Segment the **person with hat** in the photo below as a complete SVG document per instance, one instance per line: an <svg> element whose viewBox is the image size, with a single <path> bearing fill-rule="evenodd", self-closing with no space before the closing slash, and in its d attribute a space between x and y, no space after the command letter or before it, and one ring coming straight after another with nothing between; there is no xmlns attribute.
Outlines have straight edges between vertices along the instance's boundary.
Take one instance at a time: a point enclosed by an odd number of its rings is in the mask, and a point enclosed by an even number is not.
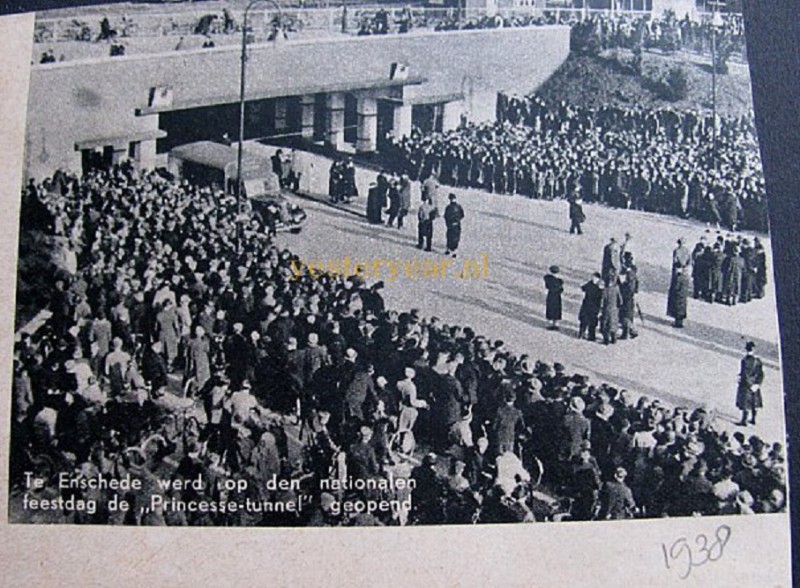
<svg viewBox="0 0 800 588"><path fill-rule="evenodd" d="M581 442L579 454L573 458L572 463L570 481L571 492L574 497L571 512L573 520L591 521L596 513L599 493L602 486L600 466L592 454L592 443L588 440Z"/></svg>
<svg viewBox="0 0 800 588"><path fill-rule="evenodd" d="M348 475L353 478L366 480L378 476L381 471L381 467L379 463L373 446L371 442L373 437L373 430L371 426L363 425L359 429L359 440L348 448L347 455L347 461Z"/></svg>
<svg viewBox="0 0 800 588"><path fill-rule="evenodd" d="M599 519L614 520L633 518L636 510L636 504L631 489L626 485L625 480L627 476L627 471L624 467L618 466L615 471L613 479L605 483L601 492L601 507Z"/></svg>
<svg viewBox="0 0 800 588"><path fill-rule="evenodd" d="M620 258L620 248L615 237L612 236L609 241L604 247L601 269L601 274L604 282L607 286L611 281L615 282L619 272L621 259Z"/></svg>
<svg viewBox="0 0 800 588"><path fill-rule="evenodd" d="M233 323L233 333L225 339L224 348L225 358L228 364L228 372L231 379L231 386L234 388L239 388L246 377L251 366L251 359L250 346L246 337L243 332L244 326L241 322Z"/></svg>
<svg viewBox="0 0 800 588"><path fill-rule="evenodd" d="M446 226L446 255L451 255L454 259L457 255L457 251L460 243L461 233L461 222L464 217L464 210L456 200L456 195L450 192L449 197L449 203L445 209L444 214L444 218Z"/></svg>
<svg viewBox="0 0 800 588"><path fill-rule="evenodd" d="M633 259L633 254L629 251L623 252L622 268L619 279L620 303L620 321L622 330L621 339L635 338L639 335L634 327L634 322L637 305L635 297L639 289L639 284L637 268Z"/></svg>
<svg viewBox="0 0 800 588"><path fill-rule="evenodd" d="M577 189L569 201L569 216L571 223L569 231L570 234L574 234L583 235L582 231L581 224L587 220L583 208L583 202L579 190Z"/></svg>
<svg viewBox="0 0 800 588"><path fill-rule="evenodd" d="M603 288L602 277L600 273L595 272L590 280L584 284L581 288L584 293L584 297L579 312L579 331L578 338L583 339L585 334L589 341L596 341L596 330L598 323L598 318L601 308Z"/></svg>
<svg viewBox="0 0 800 588"><path fill-rule="evenodd" d="M619 288L619 277L615 276L613 280L609 281L602 290L601 299L600 329L603 338L604 345L615 344L617 340L617 332L619 324L619 309L622 303L622 299Z"/></svg>
<svg viewBox="0 0 800 588"><path fill-rule="evenodd" d="M432 452L425 455L421 464L412 470L410 478L414 483L412 494L412 506L409 521L413 524L441 524L444 520L444 499L446 488L446 480L441 477L437 470L438 456Z"/></svg>
<svg viewBox="0 0 800 588"><path fill-rule="evenodd" d="M762 402L761 387L764 377L763 365L761 360L754 355L755 342L748 341L745 348L747 353L740 363L739 379L736 400L736 407L743 412L739 426L746 426L748 422L748 412L750 415L750 424L756 425L757 411L763 406Z"/></svg>
<svg viewBox="0 0 800 588"><path fill-rule="evenodd" d="M402 222L408 210L403 208L403 203L401 199L399 180L394 176L389 179L387 179L386 192L386 198L388 202L388 207L387 212L388 216L386 226L390 227L394 226L395 220L397 220L397 228L402 228Z"/></svg>
<svg viewBox="0 0 800 588"><path fill-rule="evenodd" d="M397 216L397 228L402 229L403 227L403 221L405 217L411 209L411 199L412 185L408 174L402 174L398 184L399 204L399 210ZM390 222L392 219L390 216Z"/></svg>
<svg viewBox="0 0 800 588"><path fill-rule="evenodd" d="M430 172L430 175L422 182L421 189L421 195L423 199L427 198L431 204L435 211L435 216L432 218L436 218L440 215L439 200L439 183L438 176L435 170Z"/></svg>
<svg viewBox="0 0 800 588"><path fill-rule="evenodd" d="M507 452L514 452L517 436L523 432L524 428L523 412L515 406L516 397L512 389L506 391L504 400L504 404L499 407L493 421L492 436L493 444L493 448L495 455L501 455Z"/></svg>
<svg viewBox="0 0 800 588"><path fill-rule="evenodd" d="M342 192L342 197L346 203L349 203L352 198L358 197L358 191L356 181L356 171L352 157L348 157L346 161L343 164L341 172Z"/></svg>
<svg viewBox="0 0 800 588"><path fill-rule="evenodd" d="M547 330L558 330L558 321L562 319L562 301L561 297L563 290L563 280L558 277L560 270L558 266L554 265L549 267L549 273L544 277L545 287L547 291L546 302L546 317L550 324Z"/></svg>
<svg viewBox="0 0 800 588"><path fill-rule="evenodd" d="M367 198L366 211L367 219L370 224L383 224L382 213L385 204L385 193L377 182L372 182L369 187Z"/></svg>
<svg viewBox="0 0 800 588"><path fill-rule="evenodd" d="M590 439L591 427L590 421L585 417L583 413L586 407L585 402L580 396L573 396L569 401L567 411L562 420L562 434L563 444L561 450L561 456L563 461L568 461L572 459L580 453L582 443Z"/></svg>
<svg viewBox="0 0 800 588"><path fill-rule="evenodd" d="M690 253L684 245L684 239L680 238L677 242L677 246L673 252L672 261L672 274L668 297L667 311L667 315L674 318L674 328L683 328L687 313L689 290L690 290L689 279L692 258Z"/></svg>

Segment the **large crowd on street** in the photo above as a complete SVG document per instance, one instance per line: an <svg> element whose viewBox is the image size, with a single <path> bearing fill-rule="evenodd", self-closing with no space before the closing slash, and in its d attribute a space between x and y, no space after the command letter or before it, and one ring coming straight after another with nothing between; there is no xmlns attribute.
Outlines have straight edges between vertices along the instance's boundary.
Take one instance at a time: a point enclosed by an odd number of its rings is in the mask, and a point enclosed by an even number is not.
<svg viewBox="0 0 800 588"><path fill-rule="evenodd" d="M59 521L140 525L372 525L579 520L772 512L785 510L786 459L784 447L739 430L732 434L716 428L714 415L704 409L675 406L544 363L464 325L454 325L412 309L386 309L377 284L335 275L297 275L297 256L277 246L256 218L239 219L234 197L124 165L78 177L63 173L26 189L26 199L42 201L52 216L45 228L69 244L62 269L53 278L47 323L33 332L22 331L15 346L11 446L12 487L23 488L26 470L50 479L38 495L94 495L107 499L107 490L58 490L53 480L58 471L82 476L137 477L145 484L129 512L66 513ZM378 480L399 475L405 466L414 482L410 511L346 514L330 508L341 497L322 490L318 481L328 478ZM215 498L225 480L247 480L247 497L274 502L295 500L299 491L312 498L303 512L178 512L139 508L153 493L181 499ZM209 481L204 490L159 486L157 478L198 479ZM267 483L277 477L301 481L300 490L286 490ZM374 489L342 491L352 498L375 498Z"/></svg>
<svg viewBox="0 0 800 588"><path fill-rule="evenodd" d="M509 96L498 94L497 120L492 123L465 123L452 131L423 133L416 129L410 136L393 141L393 154L404 163L411 176L423 178L435 170L443 184L481 189L495 194L517 194L537 199L581 198L585 201L693 218L727 229L767 230L767 205L753 121L746 117L718 117L715 134L713 118L705 113L667 108L657 109L609 106L592 108L548 101L537 95L526 97Z"/></svg>
<svg viewBox="0 0 800 588"><path fill-rule="evenodd" d="M666 52L685 50L706 54L712 53L712 44L716 44L715 51L725 46L732 54L745 55L744 21L741 15L729 14L720 17L720 21L715 27L712 18L692 18L687 14L680 18L673 13L666 12L661 17L653 17L627 14L607 15L593 15L589 18L577 20L571 18L573 46L580 49L586 39L594 38L597 43L597 49L659 49Z"/></svg>

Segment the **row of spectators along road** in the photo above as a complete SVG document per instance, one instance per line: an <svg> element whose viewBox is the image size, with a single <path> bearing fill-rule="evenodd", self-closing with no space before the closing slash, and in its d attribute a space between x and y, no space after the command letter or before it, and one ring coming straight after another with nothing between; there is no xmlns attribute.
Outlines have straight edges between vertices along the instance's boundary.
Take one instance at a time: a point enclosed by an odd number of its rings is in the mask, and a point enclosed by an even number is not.
<svg viewBox="0 0 800 588"><path fill-rule="evenodd" d="M620 14L614 15L593 13L587 16L580 11L550 11L540 15L524 14L466 16L456 10L430 10L406 8L389 11L385 9L342 12L338 19L331 17L329 10L287 10L285 14L273 16L262 31L257 24L254 33L266 33L266 40L280 40L320 29L363 35L405 34L416 30L446 31L522 27L561 24L572 26L572 48L582 52L591 46L594 50L617 48L638 49L650 48L669 52L683 49L707 54L711 51L712 37L716 34L717 50L745 57L745 42L742 17L735 15L725 15L722 26L713 29L708 18L696 19L689 18L677 19L671 13L663 16ZM137 22L138 16L123 15L118 19L102 18L96 27L85 21L36 21L35 43L56 43L60 41L108 42L124 49L117 55L125 55L125 39L168 35L185 37L186 41L175 45L176 50L200 47L190 41L193 36L204 39L202 48L213 48L227 36L239 35L241 28L240 21L227 9L220 14L210 13L200 17L151 15L146 22ZM56 61L55 50L51 47L42 55L41 64ZM333 20L338 24L331 29ZM265 22L256 18L254 22Z"/></svg>
<svg viewBox="0 0 800 588"><path fill-rule="evenodd" d="M728 229L767 230L767 204L753 118L718 117L716 138L711 114L673 108L651 109L635 107L604 106L597 108L575 106L562 101L549 102L537 95L522 98L498 94L497 123L465 123L453 131L425 133L417 132L393 142L393 156L404 163L411 176L423 178L435 171L443 184L479 188L497 194L519 194L532 198L549 199L582 197L585 201L693 218Z"/></svg>
<svg viewBox="0 0 800 588"><path fill-rule="evenodd" d="M243 248L238 254L234 198L125 166L79 178L62 173L26 190L26 211L41 200L51 215L39 215L39 227L69 242L68 263L58 277L38 276L49 291L52 316L36 333L22 335L15 347L11 468L12 500L19 500L26 470L49 479L36 496L109 499L108 490L57 489L58 472L74 472L85 477L137 477L145 487L125 497L135 505L129 512L57 513L53 521L154 525L372 525L602 519L783 511L786 458L781 444L715 430L713 414L671 405L567 372L562 365L546 365L468 326L451 325L412 309L387 310L376 286L326 275L293 279L293 252L277 247L256 219L239 227ZM247 480L246 498L280 503L295 500L299 492L313 498L302 512L223 513L141 510L153 494L180 500L221 499L219 480ZM412 510L350 515L334 511L335 500L376 498L375 490L348 490L336 496L319 488L321 478L380 480L412 469ZM195 479L200 475L207 483L203 489L161 489L156 478ZM274 477L302 480L300 490L268 489ZM226 498L243 501L234 490Z"/></svg>

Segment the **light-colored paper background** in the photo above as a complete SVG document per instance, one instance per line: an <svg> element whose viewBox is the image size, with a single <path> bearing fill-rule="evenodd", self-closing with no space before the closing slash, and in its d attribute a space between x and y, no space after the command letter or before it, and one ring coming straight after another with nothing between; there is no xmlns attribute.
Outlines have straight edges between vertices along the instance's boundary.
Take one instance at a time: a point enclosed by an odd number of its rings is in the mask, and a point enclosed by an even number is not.
<svg viewBox="0 0 800 588"><path fill-rule="evenodd" d="M192 529L7 525L7 453L19 196L24 150L24 130L34 14L0 18L0 251L0 472L0 586L420 586L688 586L763 587L790 586L789 515L633 521L466 527L301 530L196 528ZM678 577L684 570L665 568L662 546L685 536L691 544L700 532L711 537L721 523L733 530L721 559L694 569L685 581Z"/></svg>

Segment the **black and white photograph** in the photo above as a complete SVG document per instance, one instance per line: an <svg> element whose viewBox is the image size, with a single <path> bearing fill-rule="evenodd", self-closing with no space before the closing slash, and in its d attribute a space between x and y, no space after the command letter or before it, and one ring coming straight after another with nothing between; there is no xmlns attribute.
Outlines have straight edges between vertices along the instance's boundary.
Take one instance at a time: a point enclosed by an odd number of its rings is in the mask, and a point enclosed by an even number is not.
<svg viewBox="0 0 800 588"><path fill-rule="evenodd" d="M723 557L740 516L777 517L788 512L787 439L768 200L755 117L742 2L735 0L436 0L405 2L359 0L164 0L61 7L34 14L20 186L15 301L8 432L8 521L13 524L154 527L390 527L592 523L591 529L650 520L714 517L702 540L668 541L653 561L678 579Z"/></svg>

